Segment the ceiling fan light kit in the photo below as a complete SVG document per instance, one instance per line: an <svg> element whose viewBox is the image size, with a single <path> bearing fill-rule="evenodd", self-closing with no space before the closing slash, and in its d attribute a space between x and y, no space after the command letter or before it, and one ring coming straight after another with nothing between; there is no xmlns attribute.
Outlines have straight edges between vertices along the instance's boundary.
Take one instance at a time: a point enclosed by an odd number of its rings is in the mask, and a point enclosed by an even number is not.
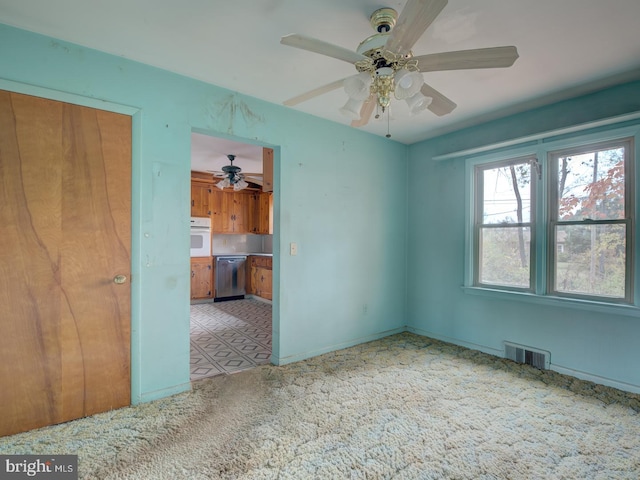
<svg viewBox="0 0 640 480"><path fill-rule="evenodd" d="M425 96L419 91L410 97L405 100L409 108L409 110L412 115L416 115L426 109L432 104L433 98Z"/></svg>
<svg viewBox="0 0 640 480"><path fill-rule="evenodd" d="M360 100L349 98L343 107L339 110L341 114L347 117L351 118L355 120L360 118L360 111L363 104L365 100Z"/></svg>
<svg viewBox="0 0 640 480"><path fill-rule="evenodd" d="M222 190L225 188L233 186L234 190L237 191L247 188L249 184L244 179L240 167L233 165L233 162L236 156L230 153L227 157L230 161L230 165L223 166L222 170L224 177L215 185Z"/></svg>
<svg viewBox="0 0 640 480"><path fill-rule="evenodd" d="M344 89L350 99L363 101L370 96L370 88L374 78L367 72L362 72L354 76L344 79Z"/></svg>
<svg viewBox="0 0 640 480"><path fill-rule="evenodd" d="M406 69L400 69L395 76L395 84L396 82L395 95L398 100L409 98L413 96L420 91L421 88L424 83L424 79L421 73L417 71L410 71Z"/></svg>
<svg viewBox="0 0 640 480"><path fill-rule="evenodd" d="M375 109L387 114L393 97L406 102L412 116L428 109L439 116L451 113L458 105L424 82L423 72L468 69L510 67L518 57L517 49L513 46L486 48L414 56L410 50L447 4L449 0L408 0L400 15L392 8L380 8L370 16L370 24L377 33L362 41L355 52L339 46L298 34L292 34L281 37L282 44L329 56L353 64L359 73L284 101L285 105L292 106L343 86L349 99L339 112L353 119L351 126L358 127L366 125Z"/></svg>

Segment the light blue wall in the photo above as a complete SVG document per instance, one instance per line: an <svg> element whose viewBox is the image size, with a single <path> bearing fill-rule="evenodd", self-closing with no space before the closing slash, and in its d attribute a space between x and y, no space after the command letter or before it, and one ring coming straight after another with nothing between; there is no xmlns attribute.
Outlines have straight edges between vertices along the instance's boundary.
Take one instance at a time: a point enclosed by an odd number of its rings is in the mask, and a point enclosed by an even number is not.
<svg viewBox="0 0 640 480"><path fill-rule="evenodd" d="M151 67L0 24L0 88L123 112L134 116L132 284L132 397L134 402L147 401L189 388L189 258L188 235L190 172L190 135L193 130L276 148L274 266L274 363L286 363L402 330L406 322L405 296L406 220L407 203L405 185L407 159L404 145ZM289 256L289 242L298 242L298 256ZM399 182L386 181L391 168Z"/></svg>
<svg viewBox="0 0 640 480"><path fill-rule="evenodd" d="M188 223L190 134L192 130L276 148L274 264L274 363L286 363L382 336L405 328L500 355L504 339L551 350L554 368L634 391L640 390L640 354L636 344L640 334L638 318L466 295L462 290L465 248L464 161L460 159L434 161L432 157L640 110L640 84L635 83L483 125L409 147L171 73L0 24L0 88L119 111L134 116L132 290L132 395L134 402L147 401L189 388L189 284ZM298 256L288 255L290 242L298 242ZM390 168L397 182L388 182Z"/></svg>
<svg viewBox="0 0 640 480"><path fill-rule="evenodd" d="M465 158L434 159L454 152L472 149L587 123L640 112L640 82L636 82L481 125L417 144L409 147L409 190L408 285L408 326L413 331L499 355L503 354L503 340L551 351L552 369L632 391L640 391L640 350L637 343L640 338L640 319L637 312L631 316L471 295L463 292L465 249Z"/></svg>

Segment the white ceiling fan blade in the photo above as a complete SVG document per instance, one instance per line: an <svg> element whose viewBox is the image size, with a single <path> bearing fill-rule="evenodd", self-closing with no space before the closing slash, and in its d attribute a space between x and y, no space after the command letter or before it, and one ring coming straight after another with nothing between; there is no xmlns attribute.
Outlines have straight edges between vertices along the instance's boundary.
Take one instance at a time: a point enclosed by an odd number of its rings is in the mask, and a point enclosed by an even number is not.
<svg viewBox="0 0 640 480"><path fill-rule="evenodd" d="M298 34L289 34L281 38L281 44L282 44L317 53L348 62L354 64L359 61L368 58L363 55L351 50L316 39Z"/></svg>
<svg viewBox="0 0 640 480"><path fill-rule="evenodd" d="M352 121L350 125L353 127L360 127L365 125L368 123L376 105L376 95L371 95L364 103L361 108L360 113L360 118Z"/></svg>
<svg viewBox="0 0 640 480"><path fill-rule="evenodd" d="M431 54L413 57L413 60L418 60L418 67L421 72L468 69L497 68L511 67L519 56L516 47L512 46L505 46L501 47L485 48Z"/></svg>
<svg viewBox="0 0 640 480"><path fill-rule="evenodd" d="M315 97L339 88L343 86L344 79L341 79L320 87L284 101L283 104L289 106L293 106L305 101L309 100Z"/></svg>
<svg viewBox="0 0 640 480"><path fill-rule="evenodd" d="M393 28L385 46L385 50L395 54L407 54L422 35L448 3L448 0L408 0L397 21Z"/></svg>
<svg viewBox="0 0 640 480"><path fill-rule="evenodd" d="M454 102L449 99L442 94L425 83L421 88L421 92L424 96L432 98L432 102L427 108L431 111L438 116L442 116L451 113L457 106Z"/></svg>

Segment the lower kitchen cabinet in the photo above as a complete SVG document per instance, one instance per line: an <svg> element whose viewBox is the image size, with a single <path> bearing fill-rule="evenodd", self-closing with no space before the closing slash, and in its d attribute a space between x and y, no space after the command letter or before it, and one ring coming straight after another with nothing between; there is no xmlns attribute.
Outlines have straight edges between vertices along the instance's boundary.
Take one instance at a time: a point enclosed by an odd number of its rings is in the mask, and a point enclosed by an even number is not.
<svg viewBox="0 0 640 480"><path fill-rule="evenodd" d="M249 275L247 293L255 295L272 301L272 257L268 256L248 256L248 265Z"/></svg>
<svg viewBox="0 0 640 480"><path fill-rule="evenodd" d="M193 257L191 260L191 299L204 299L213 298L213 268L212 257Z"/></svg>

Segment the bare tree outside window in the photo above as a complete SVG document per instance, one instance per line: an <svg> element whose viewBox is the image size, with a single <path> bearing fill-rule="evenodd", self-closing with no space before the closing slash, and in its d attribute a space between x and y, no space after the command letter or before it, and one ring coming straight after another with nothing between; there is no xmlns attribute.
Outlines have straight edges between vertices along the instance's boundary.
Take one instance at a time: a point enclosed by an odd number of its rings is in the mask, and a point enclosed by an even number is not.
<svg viewBox="0 0 640 480"><path fill-rule="evenodd" d="M483 167L480 176L482 183L481 187L483 192L481 207L477 217L477 229L479 265L477 283L527 289L531 288L532 189L531 180L531 159L527 158Z"/></svg>

